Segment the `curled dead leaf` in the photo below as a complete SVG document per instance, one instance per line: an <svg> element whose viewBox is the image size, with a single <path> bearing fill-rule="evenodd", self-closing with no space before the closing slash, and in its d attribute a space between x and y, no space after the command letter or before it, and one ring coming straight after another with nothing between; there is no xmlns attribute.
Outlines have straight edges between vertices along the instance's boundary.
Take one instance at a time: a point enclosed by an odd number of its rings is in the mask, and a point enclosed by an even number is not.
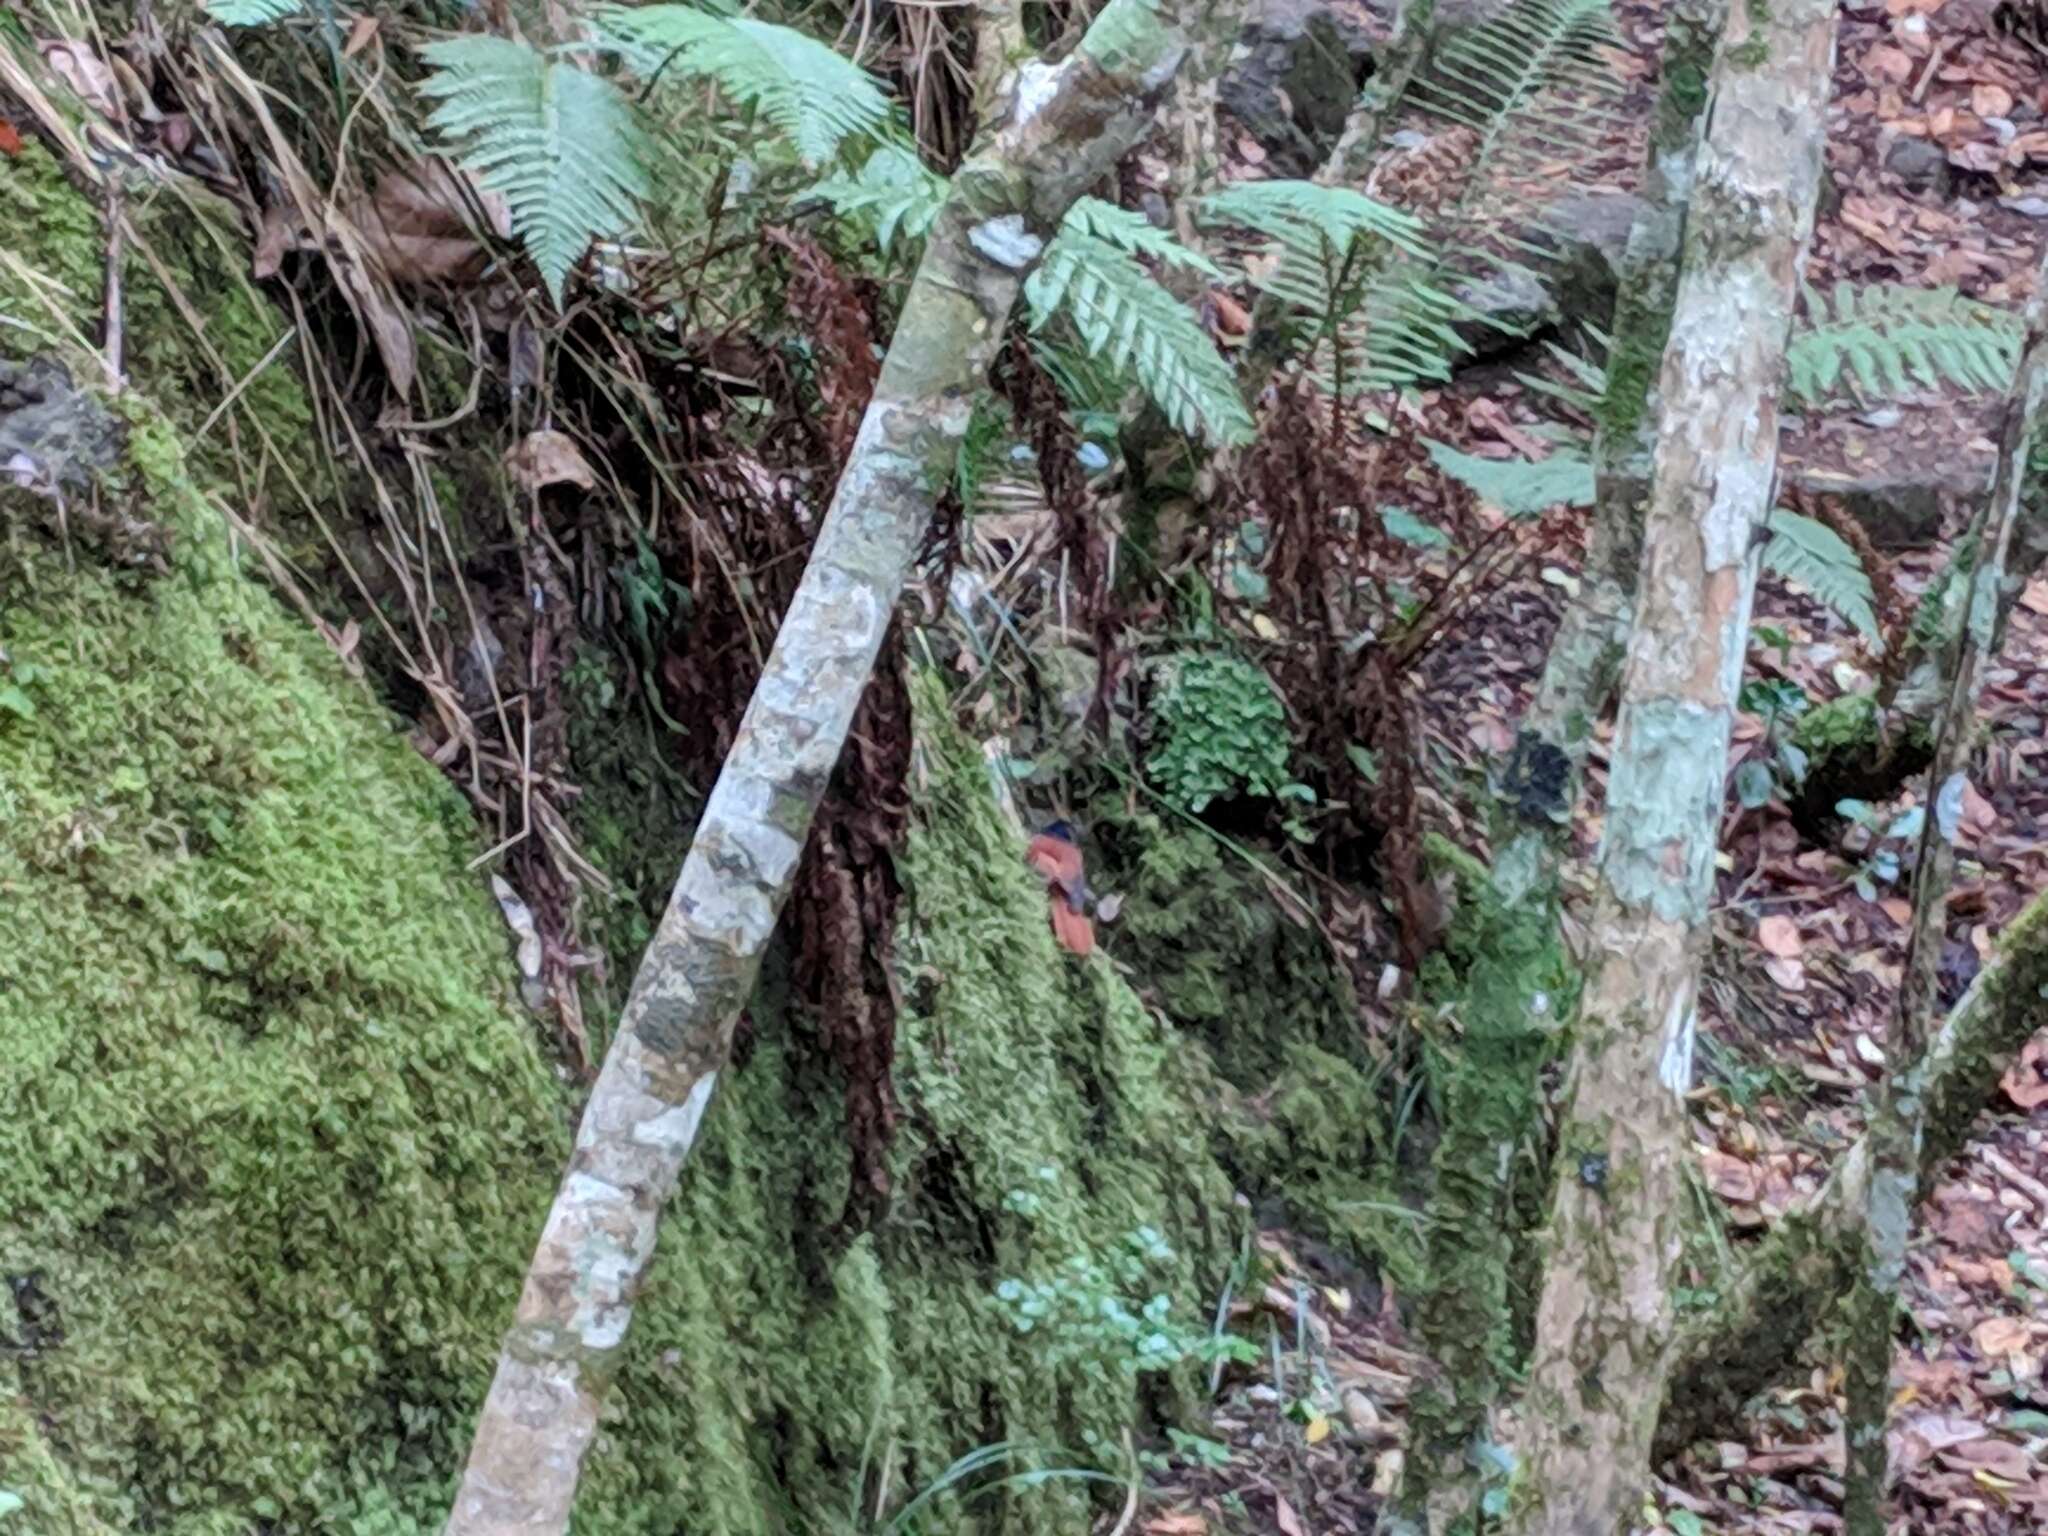
<svg viewBox="0 0 2048 1536"><path fill-rule="evenodd" d="M2048 1035L2038 1034L2028 1041L2008 1067L2001 1081L2001 1087L2008 1098L2022 1110L2031 1110L2048 1103Z"/></svg>
<svg viewBox="0 0 2048 1536"><path fill-rule="evenodd" d="M47 65L82 101L105 118L116 119L122 115L120 86L113 71L105 60L81 43L60 39L41 44L41 53Z"/></svg>
<svg viewBox="0 0 2048 1536"><path fill-rule="evenodd" d="M508 451L505 458L506 468L523 491L532 494L547 486L558 484L573 484L586 491L596 490L596 475L573 439L564 433L549 429L540 429L529 433Z"/></svg>
<svg viewBox="0 0 2048 1536"><path fill-rule="evenodd" d="M1796 920L1787 916L1773 914L1762 919L1758 928L1758 941L1767 954L1781 958L1794 959L1803 955L1803 938Z"/></svg>

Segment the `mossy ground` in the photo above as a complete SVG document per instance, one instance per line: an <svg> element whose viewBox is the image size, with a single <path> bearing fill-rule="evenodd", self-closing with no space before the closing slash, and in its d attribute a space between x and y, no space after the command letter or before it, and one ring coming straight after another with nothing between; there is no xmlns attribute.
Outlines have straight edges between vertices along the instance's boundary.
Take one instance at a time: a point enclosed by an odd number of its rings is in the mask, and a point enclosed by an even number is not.
<svg viewBox="0 0 2048 1536"><path fill-rule="evenodd" d="M479 846L467 807L232 546L218 502L244 496L251 460L191 434L223 392L167 289L132 274L127 463L103 489L174 535L168 574L108 570L85 543L59 541L24 492L0 502L0 634L30 712L0 711L0 902L11 916L0 967L0 1051L10 1065L0 1123L0 1335L0 1485L23 1494L32 1532L240 1536L252 1528L397 1536L435 1529L566 1142L575 1099L512 994L508 935L469 863ZM1335 1171L1359 1145L1317 1095L1333 1074L1280 1041L1339 1042L1338 1018L1259 981L1261 941L1208 935L1204 979L1148 1007L1106 955L1081 965L1058 949L975 750L929 691L921 698L916 823L905 860L895 1208L876 1230L841 1248L825 1239L847 1179L840 1091L769 979L753 1008L752 1051L725 1078L702 1145L668 1218L615 1409L590 1466L577 1532L718 1535L855 1528L862 1497L897 1500L974 1446L1010 1440L1077 1464L1115 1465L1138 1402L1126 1359L1049 1354L996 1310L992 1292L1157 1227L1175 1251L1153 1281L1184 1321L1208 1308L1241 1235L1208 1040L1225 1046L1214 1005L1188 1001L1238 974L1235 1037L1298 1069L1289 1120ZM63 348L89 334L101 249L94 211L37 151L0 161L0 213L36 235L22 260L67 293L34 347ZM238 278L239 257L174 219L149 220L207 305L209 340L237 376L256 368L283 327ZM630 964L634 908L656 898L684 844L677 802L627 778L602 796L623 888L613 959ZM1072 1485L1050 1484L1001 1504L941 1507L922 1529L1070 1531L1083 1519ZM244 392L310 463L311 416L287 346ZM42 300L0 278L0 307L22 315ZM1270 1166L1288 1163L1287 1128L1268 1129Z"/></svg>

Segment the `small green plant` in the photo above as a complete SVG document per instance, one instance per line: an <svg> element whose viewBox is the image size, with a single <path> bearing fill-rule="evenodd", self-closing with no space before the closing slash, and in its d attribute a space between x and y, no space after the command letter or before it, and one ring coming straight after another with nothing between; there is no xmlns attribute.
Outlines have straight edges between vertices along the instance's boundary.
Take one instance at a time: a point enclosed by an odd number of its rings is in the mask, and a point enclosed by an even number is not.
<svg viewBox="0 0 2048 1536"><path fill-rule="evenodd" d="M1220 649L1186 651L1168 663L1166 680L1155 706L1159 737L1147 763L1149 774L1165 796L1182 809L1199 814L1214 800L1235 795L1313 803L1313 790L1289 779L1290 740L1285 713L1265 673L1244 658Z"/></svg>
<svg viewBox="0 0 2048 1536"><path fill-rule="evenodd" d="M1170 1370L1186 1362L1210 1363L1220 1359L1256 1360L1258 1351L1247 1341L1180 1317L1170 1296L1162 1291L1147 1295L1157 1270L1174 1262L1175 1252L1156 1229L1146 1226L1129 1233L1122 1246L1108 1253L1076 1253L1045 1279L1006 1278L994 1289L993 1303L1018 1334L1034 1334L1049 1364L1082 1366L1129 1377ZM1014 1191L1005 1204L1027 1216L1037 1210L1037 1191Z"/></svg>
<svg viewBox="0 0 2048 1536"><path fill-rule="evenodd" d="M1837 802L1836 812L1854 825L1849 835L1852 850L1862 854L1862 861L1851 877L1854 889L1865 901L1876 901L1879 886L1896 885L1902 872L1902 852L1918 841L1925 821L1925 807L1918 804L1890 818L1863 800L1845 799Z"/></svg>
<svg viewBox="0 0 2048 1536"><path fill-rule="evenodd" d="M1758 753L1745 759L1737 768L1732 780L1738 801L1745 809L1760 809L1782 790L1796 790L1805 780L1810 764L1808 753L1791 738L1791 728L1808 707L1809 699L1804 689L1788 679L1757 679L1744 683L1739 696L1739 708L1764 720L1765 731Z"/></svg>

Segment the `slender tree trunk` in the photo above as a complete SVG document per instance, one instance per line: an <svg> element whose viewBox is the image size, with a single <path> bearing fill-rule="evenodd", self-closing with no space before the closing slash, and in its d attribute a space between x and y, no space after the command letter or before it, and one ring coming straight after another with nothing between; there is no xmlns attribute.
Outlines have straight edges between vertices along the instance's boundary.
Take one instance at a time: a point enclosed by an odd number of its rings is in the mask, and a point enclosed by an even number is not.
<svg viewBox="0 0 2048 1536"><path fill-rule="evenodd" d="M1640 561L1649 464L1655 447L1659 417L1654 385L1671 326L1709 70L1728 9L1727 0L1680 0L1667 11L1661 85L1639 191L1645 207L1632 228L1620 273L1604 391L1594 442L1595 502L1587 562L1578 591L1567 605L1519 739L1511 779L1534 786L1562 781L1564 793L1548 814L1569 817L1590 735L1618 680Z"/></svg>
<svg viewBox="0 0 2048 1536"><path fill-rule="evenodd" d="M1834 0L1785 0L1771 7L1735 7L1715 64L1712 112L1688 218L1686 256L1661 376L1662 409L1645 530L1643 570L1628 651L1589 941L1587 979L1559 1142L1546 1271L1507 1529L1515 1536L1608 1536L1625 1528L1641 1495L1668 1356L1687 1150L1684 1096L1691 1086L1699 957L1712 885L1728 745L1744 661L1759 539L1773 491L1780 381L1799 265L1812 225L1833 56Z"/></svg>
<svg viewBox="0 0 2048 1536"><path fill-rule="evenodd" d="M1720 1287L1721 1299L1712 1312L1685 1327L1676 1346L1668 1401L1657 1431L1656 1455L1669 1455L1733 1422L1743 1404L1778 1379L1826 1312L1853 1284L1875 1149L1868 1131L1838 1162L1829 1180L1808 1205L1783 1215L1738 1275ZM2048 894L2043 894L2004 932L1998 953L1951 1013L1929 1048L1923 1070L1925 1112L1916 1175L1922 1181L1959 1150L2014 1054L2048 1023Z"/></svg>
<svg viewBox="0 0 2048 1536"><path fill-rule="evenodd" d="M446 1529L453 1536L556 1536L563 1531L606 1390L623 1357L636 1291L653 1252L659 1213L692 1147L807 836L899 595L1022 282L1073 201L1139 139L1189 50L1240 25L1240 7L1183 0L1114 0L1061 65L1024 64L996 122L961 167L929 239L878 384L816 545L626 1003L521 1294Z"/></svg>
<svg viewBox="0 0 2048 1536"><path fill-rule="evenodd" d="M2007 414L1994 492L1975 528L1977 549L1962 621L1948 638L1941 663L1948 682L1940 708L1915 875L1915 907L1888 1048L1891 1068L1867 1132L1871 1173L1865 1182L1857 1279L1848 1310L1846 1524L1848 1536L1885 1536L1886 1440L1893 1344L1911 1220L1919 1199L1920 1149L1925 1134L1928 1070L1925 1033L1939 1003L1938 964L1946 929L1945 908L1955 860L1954 833L1976 731L1976 699L1995 649L2000 588L2020 509L2021 489L2044 389L2048 389L2048 266L2043 267L2028 311L2027 340Z"/></svg>

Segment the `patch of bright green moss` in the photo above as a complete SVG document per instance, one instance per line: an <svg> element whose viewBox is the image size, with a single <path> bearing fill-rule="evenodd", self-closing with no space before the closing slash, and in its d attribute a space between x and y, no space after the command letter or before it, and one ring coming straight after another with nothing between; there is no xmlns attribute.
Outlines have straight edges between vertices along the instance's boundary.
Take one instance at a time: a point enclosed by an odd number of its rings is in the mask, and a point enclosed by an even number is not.
<svg viewBox="0 0 2048 1536"><path fill-rule="evenodd" d="M129 247L123 266L124 363L187 431L196 429L234 385L241 384L239 421L262 424L279 450L291 453L302 477L311 470L312 415L289 345L270 355L289 325L246 277L247 248L239 232L223 228L228 210L197 192L192 201L157 185L124 205L140 244ZM107 244L99 211L39 144L0 160L0 227L33 233L14 252L40 281L26 282L0 266L0 310L22 325L0 327L0 348L21 356L99 334ZM229 480L237 453L231 437L233 423L223 418L192 454L207 475ZM241 455L246 469L261 472L262 446L245 427Z"/></svg>
<svg viewBox="0 0 2048 1536"><path fill-rule="evenodd" d="M565 1106L528 1021L508 1004L504 925L465 866L475 841L468 809L304 627L237 569L222 520L195 488L166 425L135 408L127 490L173 536L174 569L155 581L118 576L44 539L22 494L7 493L0 637L31 711L0 713L0 903L10 915L0 962L0 1054L10 1063L0 1137L0 1272L16 1280L11 1336L35 1331L38 1348L8 1357L0 1393L31 1405L44 1447L93 1514L116 1528L198 1536L273 1517L298 1530L380 1485L431 1508L457 1464L525 1253L566 1148ZM30 1529L61 1529L63 1491L29 1481ZM28 1447L0 1442L9 1478Z"/></svg>

